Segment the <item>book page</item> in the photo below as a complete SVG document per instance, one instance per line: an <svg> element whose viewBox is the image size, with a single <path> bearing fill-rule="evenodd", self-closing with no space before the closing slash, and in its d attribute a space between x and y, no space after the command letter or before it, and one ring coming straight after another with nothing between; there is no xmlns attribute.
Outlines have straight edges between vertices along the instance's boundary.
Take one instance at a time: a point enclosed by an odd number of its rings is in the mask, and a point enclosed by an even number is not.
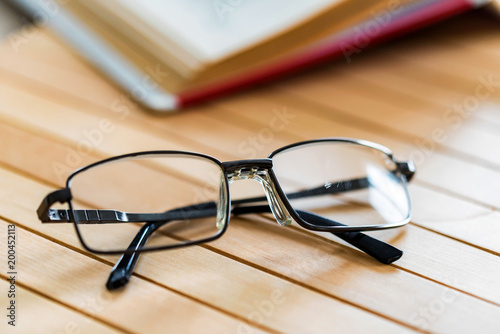
<svg viewBox="0 0 500 334"><path fill-rule="evenodd" d="M188 0L150 0L146 1L126 0L111 0L139 17L144 23L149 25L154 29L166 35L177 43L206 61L214 61L280 32L343 0Z"/></svg>

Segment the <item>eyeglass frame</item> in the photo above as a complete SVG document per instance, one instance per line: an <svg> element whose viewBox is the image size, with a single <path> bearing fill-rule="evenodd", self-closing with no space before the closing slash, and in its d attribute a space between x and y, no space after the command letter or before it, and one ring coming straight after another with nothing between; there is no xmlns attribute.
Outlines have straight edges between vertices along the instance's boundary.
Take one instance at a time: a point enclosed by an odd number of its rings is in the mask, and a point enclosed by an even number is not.
<svg viewBox="0 0 500 334"><path fill-rule="evenodd" d="M60 223L73 222L79 240L85 250L97 254L131 254L172 249L197 245L213 241L221 237L227 230L230 220L231 213L235 210L232 205L229 186L231 173L243 170L258 171L254 168L266 170L277 196L293 220L305 229L324 232L330 232L336 234L344 234L351 232L374 231L401 227L407 224L411 218L411 202L406 183L411 180L415 172L415 165L411 160L405 161L397 161L390 149L382 145L367 140L339 137L333 137L302 141L282 147L272 152L266 159L251 159L222 162L216 158L206 154L188 151L168 150L144 151L119 155L95 162L76 170L68 177L65 187L50 193L45 197L37 210L38 217L44 223ZM96 250L86 244L78 227L78 219L75 219L75 211L73 207L70 187L72 179L77 175L95 167L101 166L115 162L149 155L153 156L168 155L178 155L198 157L210 160L220 167L223 178L222 191L226 192L225 219L222 229L216 234L203 239L183 242L178 244L151 247L142 249L119 251L112 250L110 251ZM324 142L356 144L377 150L383 153L395 164L398 175L402 182L408 202L408 213L406 218L398 222L373 225L348 226L338 223L343 226L334 225L326 227L309 223L299 215L282 189L274 172L272 158L279 153L300 146ZM69 210L55 210L49 208L57 202L69 204ZM261 211L253 212L242 212L235 214L254 213L269 213L263 206L258 206ZM61 216L62 211L66 211L67 217ZM262 197L259 202L264 201L266 197ZM337 223L331 219L319 217ZM268 204L272 211L271 204L268 200Z"/></svg>

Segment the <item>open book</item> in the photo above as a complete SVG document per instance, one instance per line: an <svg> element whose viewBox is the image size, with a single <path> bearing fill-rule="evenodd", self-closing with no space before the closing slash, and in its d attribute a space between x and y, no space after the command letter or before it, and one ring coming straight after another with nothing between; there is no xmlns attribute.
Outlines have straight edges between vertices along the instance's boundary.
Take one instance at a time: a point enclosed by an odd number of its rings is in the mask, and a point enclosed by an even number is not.
<svg viewBox="0 0 500 334"><path fill-rule="evenodd" d="M76 0L60 2L45 0L10 0L38 17L46 17L49 25L84 57L144 106L157 111L173 110L293 72L335 57L344 57L348 63L367 47L377 42L486 3L486 0L254 0L150 0L146 1L124 0Z"/></svg>

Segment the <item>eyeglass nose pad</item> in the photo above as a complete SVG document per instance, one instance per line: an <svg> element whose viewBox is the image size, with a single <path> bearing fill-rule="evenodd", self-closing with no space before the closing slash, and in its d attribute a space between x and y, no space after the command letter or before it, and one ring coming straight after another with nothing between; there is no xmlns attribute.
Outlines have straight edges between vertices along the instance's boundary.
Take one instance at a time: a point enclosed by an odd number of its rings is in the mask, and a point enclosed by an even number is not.
<svg viewBox="0 0 500 334"><path fill-rule="evenodd" d="M225 177L222 173L220 178L219 193L219 197L218 202L216 206L217 208L216 225L217 229L222 230L227 221L227 210L228 196Z"/></svg>
<svg viewBox="0 0 500 334"><path fill-rule="evenodd" d="M258 181L263 186L265 194L267 198L272 213L279 224L283 226L289 226L292 222L292 218L290 214L281 199L277 195L277 191L275 187L274 183L271 179L267 171L264 173L259 173L259 175L255 175L254 179Z"/></svg>

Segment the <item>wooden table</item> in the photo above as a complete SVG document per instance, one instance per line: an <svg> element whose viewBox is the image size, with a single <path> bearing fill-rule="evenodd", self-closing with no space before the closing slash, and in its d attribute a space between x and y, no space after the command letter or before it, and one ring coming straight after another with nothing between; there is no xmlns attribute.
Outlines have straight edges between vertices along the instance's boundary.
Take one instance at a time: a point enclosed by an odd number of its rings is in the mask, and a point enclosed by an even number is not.
<svg viewBox="0 0 500 334"><path fill-rule="evenodd" d="M167 117L152 116L133 106L124 95L43 30L31 31L16 50L8 41L0 52L0 175L1 283L2 333L265 333L269 332L322 333L408 333L414 331L448 333L499 333L500 325L500 26L491 17L470 13L404 39L359 53L349 64L341 60L301 75ZM403 229L372 233L405 251L404 256L392 265L384 265L324 234L316 234L293 227L283 228L257 215L232 219L226 236L207 245L143 256L129 285L123 290L110 293L103 286L117 257L90 254L82 249L71 227L39 223L35 211L44 195L62 185L66 175L77 167L102 158L133 151L161 149L181 149L208 153L222 160L248 158L248 149L242 149L254 136L261 139L252 147L256 157L264 157L276 147L304 139L335 136L357 137L378 142L394 149L397 157L414 159L419 169L410 187L414 210L412 222ZM7 289L6 240L8 224L15 224L17 232L17 328L6 326ZM85 155L80 149L87 130L98 129L105 118L114 125ZM282 127L272 129L273 117L285 111L289 116Z"/></svg>

